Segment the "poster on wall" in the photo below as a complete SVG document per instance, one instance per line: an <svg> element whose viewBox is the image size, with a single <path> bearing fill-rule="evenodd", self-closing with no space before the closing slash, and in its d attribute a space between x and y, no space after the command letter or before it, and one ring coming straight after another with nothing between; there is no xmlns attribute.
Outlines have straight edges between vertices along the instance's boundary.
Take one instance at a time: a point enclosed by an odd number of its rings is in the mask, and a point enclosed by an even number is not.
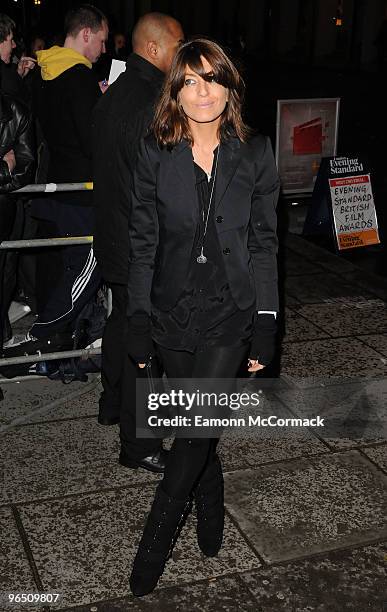
<svg viewBox="0 0 387 612"><path fill-rule="evenodd" d="M317 99L277 100L276 161L281 181L283 193L312 193L322 157L331 157L336 156L340 98L335 98Z"/></svg>

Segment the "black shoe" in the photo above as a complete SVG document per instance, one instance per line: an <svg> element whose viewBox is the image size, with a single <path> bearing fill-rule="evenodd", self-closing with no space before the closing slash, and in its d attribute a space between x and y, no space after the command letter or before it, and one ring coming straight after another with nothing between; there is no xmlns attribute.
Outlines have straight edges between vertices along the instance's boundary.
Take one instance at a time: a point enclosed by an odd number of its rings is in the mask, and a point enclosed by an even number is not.
<svg viewBox="0 0 387 612"><path fill-rule="evenodd" d="M164 472L167 459L168 459L168 451L163 448L158 448L152 455L148 456L143 459L139 460L134 460L129 457L125 452L121 450L119 458L119 463L124 466L130 468L136 469L140 467L149 471L153 472L160 473Z"/></svg>
<svg viewBox="0 0 387 612"><path fill-rule="evenodd" d="M185 500L177 500L168 496L162 489L160 483L156 490L156 494L148 517L133 565L130 581L130 587L133 594L138 597L144 596L154 590L163 571L166 563L172 552L174 546L191 506L189 498Z"/></svg>
<svg viewBox="0 0 387 612"><path fill-rule="evenodd" d="M193 492L197 514L197 536L199 547L206 557L213 557L217 555L222 545L224 525L224 484L221 464L218 455L206 468Z"/></svg>

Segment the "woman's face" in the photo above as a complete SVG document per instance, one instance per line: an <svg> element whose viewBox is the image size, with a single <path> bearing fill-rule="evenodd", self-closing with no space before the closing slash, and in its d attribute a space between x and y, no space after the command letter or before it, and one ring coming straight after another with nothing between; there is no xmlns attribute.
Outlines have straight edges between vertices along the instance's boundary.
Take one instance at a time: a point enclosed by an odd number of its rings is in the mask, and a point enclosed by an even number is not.
<svg viewBox="0 0 387 612"><path fill-rule="evenodd" d="M223 112L228 100L229 90L223 86L213 81L207 81L197 74L187 65L184 84L179 93L178 100L188 118L192 121L199 123L205 123L212 122L219 118ZM212 71L212 67L204 57L200 57L205 71L209 75Z"/></svg>

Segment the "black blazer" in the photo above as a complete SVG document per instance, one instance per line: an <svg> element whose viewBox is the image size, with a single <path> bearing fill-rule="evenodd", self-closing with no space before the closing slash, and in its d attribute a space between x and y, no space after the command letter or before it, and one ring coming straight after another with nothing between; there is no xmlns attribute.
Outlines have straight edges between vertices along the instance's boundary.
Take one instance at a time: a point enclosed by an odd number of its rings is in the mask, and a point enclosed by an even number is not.
<svg viewBox="0 0 387 612"><path fill-rule="evenodd" d="M130 253L128 291L128 316L138 312L150 312L152 303L161 310L168 311L175 305L184 287L190 263L194 239L199 217L192 152L187 142L183 141L170 151L165 148L160 150L153 136L147 136L141 144L134 176L132 199L132 212L129 222ZM257 134L245 144L235 137L220 145L213 211L220 245L231 292L236 304L242 310L248 308L255 299L257 310L278 311L276 209L279 190L279 182L269 138Z"/></svg>

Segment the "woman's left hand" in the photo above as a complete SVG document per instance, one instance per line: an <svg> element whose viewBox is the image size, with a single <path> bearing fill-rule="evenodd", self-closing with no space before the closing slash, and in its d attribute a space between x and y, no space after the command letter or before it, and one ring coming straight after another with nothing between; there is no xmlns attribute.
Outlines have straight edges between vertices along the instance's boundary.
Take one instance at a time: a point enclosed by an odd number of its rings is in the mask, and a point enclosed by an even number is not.
<svg viewBox="0 0 387 612"><path fill-rule="evenodd" d="M258 313L256 319L249 353L248 368L248 372L255 372L260 370L271 363L275 355L276 345L276 339L277 325L275 316L273 314L263 313Z"/></svg>
<svg viewBox="0 0 387 612"><path fill-rule="evenodd" d="M256 372L263 369L266 366L264 365L260 364L258 360L256 360L248 359L248 372Z"/></svg>

